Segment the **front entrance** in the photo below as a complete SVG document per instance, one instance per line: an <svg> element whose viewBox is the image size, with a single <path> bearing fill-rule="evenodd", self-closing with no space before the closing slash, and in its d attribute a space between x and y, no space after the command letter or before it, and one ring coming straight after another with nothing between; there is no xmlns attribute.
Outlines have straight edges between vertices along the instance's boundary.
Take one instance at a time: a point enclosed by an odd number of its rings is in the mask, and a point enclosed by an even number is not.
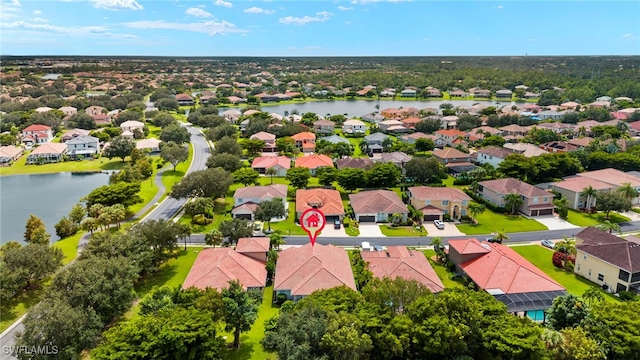
<svg viewBox="0 0 640 360"><path fill-rule="evenodd" d="M460 217L460 207L457 205L456 204L453 208L452 214L452 218L455 219L459 219Z"/></svg>

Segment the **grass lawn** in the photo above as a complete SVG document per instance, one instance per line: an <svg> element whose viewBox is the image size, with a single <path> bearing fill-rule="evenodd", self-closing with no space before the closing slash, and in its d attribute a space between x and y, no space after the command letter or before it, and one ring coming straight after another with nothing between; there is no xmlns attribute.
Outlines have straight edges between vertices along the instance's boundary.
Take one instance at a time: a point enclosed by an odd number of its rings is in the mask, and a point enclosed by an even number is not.
<svg viewBox="0 0 640 360"><path fill-rule="evenodd" d="M300 226L295 224L296 214L294 201L289 201L289 216L286 220L278 222L271 222L271 230L279 230L283 236L294 235L306 235L306 233Z"/></svg>
<svg viewBox="0 0 640 360"><path fill-rule="evenodd" d="M72 236L55 242L52 246L56 247L62 250L64 255L63 264L65 265L69 263L76 258L78 245L80 239L85 232L80 230L79 232Z"/></svg>
<svg viewBox="0 0 640 360"><path fill-rule="evenodd" d="M182 179L188 170L193 159L193 147L191 144L189 147L189 154L187 160L183 162L178 164L174 172L173 167L170 163L168 170L165 171L162 176L162 182L166 189L167 193L171 191L173 185Z"/></svg>
<svg viewBox="0 0 640 360"><path fill-rule="evenodd" d="M368 157L366 154L362 153L361 149L360 148L360 142L362 141L363 137L359 137L346 136L341 130L337 130L335 135L337 135L346 139L347 139L352 146L353 148L353 153L352 157L356 158L359 157Z"/></svg>
<svg viewBox="0 0 640 360"><path fill-rule="evenodd" d="M135 287L136 294L138 300L142 299L156 287L160 287L164 285L175 287L182 284L186 278L198 254L204 248L200 247L188 247L186 251L181 246L178 257L170 260L162 266L158 272L141 280ZM125 314L125 318L131 318L138 315L139 307L136 302L133 307Z"/></svg>
<svg viewBox="0 0 640 360"><path fill-rule="evenodd" d="M359 229L354 227L351 225L347 227L344 227L345 231L345 233L349 236L359 236L360 234L360 233Z"/></svg>
<svg viewBox="0 0 640 360"><path fill-rule="evenodd" d="M537 231L548 230L546 226L532 219L528 219L520 215L516 216L495 213L487 208L483 213L477 216L478 225L465 224L457 226L460 231L468 235L483 234L489 234L499 231L503 231L508 233Z"/></svg>
<svg viewBox="0 0 640 360"><path fill-rule="evenodd" d="M443 184L450 188L455 188L462 189L468 187L468 185L454 185L453 183L455 180L455 178L450 175L449 174L448 178L443 180Z"/></svg>
<svg viewBox="0 0 640 360"><path fill-rule="evenodd" d="M240 349L232 349L230 348L223 350L222 358L235 360L238 359L277 359L277 355L266 351L259 342L264 338L265 327L264 324L266 320L278 314L279 308L272 304L273 290L273 286L269 286L264 289L263 301L258 311L258 317L249 331L240 335ZM233 334L227 333L227 344L233 344Z"/></svg>
<svg viewBox="0 0 640 360"><path fill-rule="evenodd" d="M26 151L23 156L10 166L4 167L0 167L0 175L34 174L46 173L69 172L95 171L112 170L120 170L125 164L119 158L109 159L105 157L93 160L71 161L39 165L26 165L26 161L28 153Z"/></svg>
<svg viewBox="0 0 640 360"><path fill-rule="evenodd" d="M0 332L2 332L27 312L29 308L35 305L41 301L43 297L48 284L49 280L45 280L38 288L30 290L18 295L7 301L3 301L0 307L1 318L0 321Z"/></svg>
<svg viewBox="0 0 640 360"><path fill-rule="evenodd" d="M423 252L429 261L429 262L442 282L445 288L460 288L464 287L462 283L451 279L451 277L453 274L448 271L444 265L434 262L432 259L436 254L434 250L424 250Z"/></svg>
<svg viewBox="0 0 640 360"><path fill-rule="evenodd" d="M528 245L526 246L516 246L510 247L515 251L521 255L560 284L567 289L568 292L577 296L582 296L585 291L592 287L598 285L573 273L567 272L554 266L551 260L554 251L538 245ZM619 302L617 298L606 292L601 290L605 295L605 299L610 302Z"/></svg>
<svg viewBox="0 0 640 360"><path fill-rule="evenodd" d="M423 230L421 231L412 226L406 226L392 227L384 224L379 226L381 231L384 235L393 237L394 236L426 236L427 234L426 230L421 226L420 226Z"/></svg>
<svg viewBox="0 0 640 360"><path fill-rule="evenodd" d="M589 214L578 211L569 208L568 221L577 226L585 227L590 226L596 226L605 222L605 214L601 212L593 214ZM609 221L613 223L617 223L629 221L631 220L629 218L614 212L609 213Z"/></svg>

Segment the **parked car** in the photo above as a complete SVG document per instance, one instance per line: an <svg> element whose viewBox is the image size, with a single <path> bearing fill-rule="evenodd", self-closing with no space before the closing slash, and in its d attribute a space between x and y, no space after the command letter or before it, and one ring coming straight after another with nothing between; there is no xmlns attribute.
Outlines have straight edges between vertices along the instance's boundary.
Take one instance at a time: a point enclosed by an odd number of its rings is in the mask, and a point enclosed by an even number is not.
<svg viewBox="0 0 640 360"><path fill-rule="evenodd" d="M443 221L441 220L434 220L434 225L439 229L444 229L445 227L445 225Z"/></svg>
<svg viewBox="0 0 640 360"><path fill-rule="evenodd" d="M541 245L548 248L552 249L556 246L555 245L552 241L547 239L543 239L542 241L541 239Z"/></svg>
<svg viewBox="0 0 640 360"><path fill-rule="evenodd" d="M335 220L334 223L334 229L339 229L341 228L341 224L340 220Z"/></svg>

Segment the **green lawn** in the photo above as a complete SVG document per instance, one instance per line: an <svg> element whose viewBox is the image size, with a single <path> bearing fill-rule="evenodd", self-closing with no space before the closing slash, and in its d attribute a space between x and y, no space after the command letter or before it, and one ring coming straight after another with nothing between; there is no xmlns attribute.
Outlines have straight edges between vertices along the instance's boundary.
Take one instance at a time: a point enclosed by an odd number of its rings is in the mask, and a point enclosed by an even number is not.
<svg viewBox="0 0 640 360"><path fill-rule="evenodd" d="M516 216L495 213L487 208L483 213L477 216L478 225L464 224L457 226L460 231L468 235L483 234L489 234L499 231L503 231L507 233L549 230L546 226L532 219L528 219L520 215Z"/></svg>
<svg viewBox="0 0 640 360"><path fill-rule="evenodd" d="M295 224L296 214L295 208L296 209L294 201L289 201L289 216L286 220L278 222L271 223L271 229L281 231L282 235L286 236L291 235L306 235L306 233L300 226Z"/></svg>
<svg viewBox="0 0 640 360"><path fill-rule="evenodd" d="M444 265L437 263L432 259L436 254L434 250L424 250L423 252L429 261L429 262L442 282L445 288L460 288L465 287L459 282L451 279L453 274L448 271Z"/></svg>
<svg viewBox="0 0 640 360"><path fill-rule="evenodd" d="M126 163L122 162L118 157L110 160L106 157L93 160L71 161L39 165L26 165L26 161L28 153L26 151L25 154L13 164L7 167L0 167L0 175L35 174L45 173L93 171L112 170L120 170Z"/></svg>
<svg viewBox="0 0 640 360"><path fill-rule="evenodd" d="M455 178L450 175L449 174L448 178L443 180L443 184L450 188L455 188L462 189L468 187L467 185L454 185L453 183L455 180Z"/></svg>
<svg viewBox="0 0 640 360"><path fill-rule="evenodd" d="M65 265L69 263L76 258L78 245L80 238L84 235L85 231L80 231L72 236L60 240L52 244L52 246L56 247L62 250L64 255L63 264Z"/></svg>
<svg viewBox="0 0 640 360"><path fill-rule="evenodd" d="M600 213L590 214L584 213L580 211L569 209L568 219L567 220L571 223L577 226L585 227L590 226L596 226L605 222L605 214L601 212ZM614 212L609 213L609 220L613 223L617 223L629 221L631 220L629 218Z"/></svg>
<svg viewBox="0 0 640 360"><path fill-rule="evenodd" d="M44 295L49 280L45 280L38 288L29 290L18 295L7 301L3 301L0 307L0 312L1 316L0 323L0 332L2 332L27 312L29 308L35 305L41 301Z"/></svg>
<svg viewBox="0 0 640 360"><path fill-rule="evenodd" d="M363 137L359 137L346 136L341 130L337 130L335 134L346 139L349 141L353 148L353 153L352 157L356 158L361 157L367 157L367 155L363 153L362 152L360 148L360 142L362 141Z"/></svg>
<svg viewBox="0 0 640 360"><path fill-rule="evenodd" d="M427 236L427 231L421 225L422 231L418 230L413 226L406 226L392 227L384 224L379 226L381 231L384 235L392 237L397 236L418 236L416 237L422 236Z"/></svg>
<svg viewBox="0 0 640 360"><path fill-rule="evenodd" d="M191 144L188 149L189 149L189 154L187 160L178 164L174 172L172 164L168 164L169 168L163 173L162 178L162 182L166 189L167 193L170 192L174 184L181 180L184 176L189 168L193 158L193 147Z"/></svg>
<svg viewBox="0 0 640 360"><path fill-rule="evenodd" d="M143 298L155 288L166 285L171 287L175 287L182 284L186 278L202 247L188 247L186 251L182 247L178 257L170 260L162 266L158 272L143 279L139 283L135 285L135 289L138 301ZM138 315L139 309L136 301L131 309L125 314L125 318L130 318Z"/></svg>
<svg viewBox="0 0 640 360"><path fill-rule="evenodd" d="M265 327L264 324L266 320L278 314L279 309L276 305L272 304L273 290L273 286L269 286L264 289L263 301L258 311L258 316L250 331L241 334L240 339L240 349L232 349L230 348L223 350L222 358L235 360L246 359L277 359L277 355L266 351L259 342L264 338ZM227 342L232 345L233 339L233 335L227 332Z"/></svg>
<svg viewBox="0 0 640 360"><path fill-rule="evenodd" d="M528 245L524 246L514 246L510 248L521 255L560 284L567 289L568 292L577 296L582 296L583 293L590 288L598 285L573 273L567 272L554 266L551 260L554 251L538 245ZM617 298L606 292L602 291L607 301L614 302L620 301Z"/></svg>

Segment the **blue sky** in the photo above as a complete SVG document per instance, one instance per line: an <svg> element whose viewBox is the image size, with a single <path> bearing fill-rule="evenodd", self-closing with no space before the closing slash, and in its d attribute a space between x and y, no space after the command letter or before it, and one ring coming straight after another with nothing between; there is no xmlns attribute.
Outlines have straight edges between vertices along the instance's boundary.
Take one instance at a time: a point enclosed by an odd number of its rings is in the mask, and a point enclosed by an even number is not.
<svg viewBox="0 0 640 360"><path fill-rule="evenodd" d="M500 1L423 1L419 0L289 1L276 0L258 1L211 0L203 1L161 0L0 0L0 55L146 55L169 56L420 56L497 55L640 55L640 1Z"/></svg>

